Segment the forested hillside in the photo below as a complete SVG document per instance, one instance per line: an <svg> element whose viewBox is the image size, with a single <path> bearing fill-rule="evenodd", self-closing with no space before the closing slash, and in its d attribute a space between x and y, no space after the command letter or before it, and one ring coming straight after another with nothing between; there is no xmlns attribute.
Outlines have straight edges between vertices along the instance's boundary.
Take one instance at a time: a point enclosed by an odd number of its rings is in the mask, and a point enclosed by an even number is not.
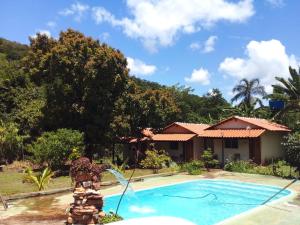
<svg viewBox="0 0 300 225"><path fill-rule="evenodd" d="M29 146L46 132L64 128L81 132L84 136L84 143L86 152L96 152L111 146L117 141L118 137L138 135L140 129L147 127L159 129L174 121L190 122L211 124L232 115L253 116L272 119L278 112L263 106L258 107L249 100L250 103L244 104L243 100L236 107L226 101L218 89L213 89L210 93L200 96L193 94L193 90L176 85L172 86L167 86L133 77L128 70L126 58L119 50L86 36L79 32L70 29L61 33L59 39L55 39L39 34L34 38L30 38L30 46L25 45L0 38L0 135L7 138L1 144L0 158L12 160L27 154L33 154ZM277 117L278 121L292 124L293 128L298 128L297 124L291 122L295 117L294 113L293 116Z"/></svg>

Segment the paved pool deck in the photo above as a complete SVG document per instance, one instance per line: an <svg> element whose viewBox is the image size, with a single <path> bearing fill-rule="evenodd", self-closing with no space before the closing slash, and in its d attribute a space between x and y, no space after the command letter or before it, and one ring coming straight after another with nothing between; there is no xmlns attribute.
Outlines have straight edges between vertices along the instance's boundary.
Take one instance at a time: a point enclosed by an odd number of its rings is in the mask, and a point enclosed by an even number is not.
<svg viewBox="0 0 300 225"><path fill-rule="evenodd" d="M10 225L14 224L33 225L42 225L63 224L66 217L65 215L65 211L68 206L73 200L71 192L66 194L52 195L51 196L39 197L11 202L8 210L4 211L2 207L0 207L0 225ZM300 224L300 181L298 181L289 188L294 191L294 194L279 202L268 204L255 209L222 222L220 225L265 225L269 224L276 225L296 225ZM213 171L204 175L194 176L182 174L164 177L148 178L140 182L136 182L132 184L134 190L138 190L181 182L198 179L227 179L239 181L250 182L267 185L273 185L283 187L292 181L275 177L252 174L233 173L222 171ZM118 185L113 187L106 188L102 190L104 196L120 193L122 191L122 187Z"/></svg>

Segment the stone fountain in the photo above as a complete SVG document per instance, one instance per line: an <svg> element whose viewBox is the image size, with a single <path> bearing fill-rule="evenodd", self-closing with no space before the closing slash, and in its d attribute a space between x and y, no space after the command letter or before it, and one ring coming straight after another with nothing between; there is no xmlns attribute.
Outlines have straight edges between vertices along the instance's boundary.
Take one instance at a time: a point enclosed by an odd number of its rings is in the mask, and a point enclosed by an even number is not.
<svg viewBox="0 0 300 225"><path fill-rule="evenodd" d="M72 162L72 167L71 165L70 171L72 179L75 183L75 187L73 191L74 202L70 204L70 208L66 224L70 225L73 224L80 224L84 225L89 224L101 224L101 220L106 214L102 211L103 203L103 197L100 192L101 173L110 167L106 165L101 165L101 166L91 163L88 158L82 157Z"/></svg>

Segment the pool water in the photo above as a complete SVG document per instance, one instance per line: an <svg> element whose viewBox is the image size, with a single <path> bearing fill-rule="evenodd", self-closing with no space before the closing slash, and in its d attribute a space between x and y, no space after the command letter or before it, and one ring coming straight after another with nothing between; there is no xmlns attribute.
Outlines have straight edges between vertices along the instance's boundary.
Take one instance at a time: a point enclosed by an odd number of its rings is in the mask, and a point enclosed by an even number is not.
<svg viewBox="0 0 300 225"><path fill-rule="evenodd" d="M266 200L280 190L280 187L258 185L251 183L240 182L221 180L199 180L154 188L135 192L135 195L129 194L125 195L121 203L118 213L125 219L153 216L170 216L182 218L190 221L198 225L212 225L231 217L259 206ZM105 198L105 202L104 209L106 212L111 211L115 211L121 195L115 195L110 197ZM285 190L271 200L273 201L288 195L292 192Z"/></svg>

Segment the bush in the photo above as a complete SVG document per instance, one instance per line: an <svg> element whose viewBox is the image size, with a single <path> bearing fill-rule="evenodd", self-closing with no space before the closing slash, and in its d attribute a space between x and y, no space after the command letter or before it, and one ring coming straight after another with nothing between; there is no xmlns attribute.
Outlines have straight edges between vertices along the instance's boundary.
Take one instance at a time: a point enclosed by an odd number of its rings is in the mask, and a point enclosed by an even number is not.
<svg viewBox="0 0 300 225"><path fill-rule="evenodd" d="M37 175L35 175L31 168L28 168L25 170L25 174L23 178L23 182L26 182L31 183L37 186L38 190L40 191L45 189L51 180L54 175L54 174L48 167L44 169L43 172Z"/></svg>
<svg viewBox="0 0 300 225"><path fill-rule="evenodd" d="M183 168L180 170L188 172L188 174L193 175L199 175L201 174L204 167L204 162L199 160L196 160L194 161L182 164L181 168Z"/></svg>
<svg viewBox="0 0 300 225"><path fill-rule="evenodd" d="M219 161L213 158L213 153L211 149L208 149L204 151L201 157L201 158L204 163L205 168L208 170L210 169L208 168L214 168L218 166L219 165Z"/></svg>
<svg viewBox="0 0 300 225"><path fill-rule="evenodd" d="M102 218L101 221L104 225L105 224L119 221L123 220L124 219L120 216L112 212L109 212L109 213L105 215L106 216Z"/></svg>
<svg viewBox="0 0 300 225"><path fill-rule="evenodd" d="M286 136L284 140L285 140L282 144L284 148L286 155L287 162L292 166L296 168L296 170L300 172L300 132L297 132L293 134L288 134L290 135Z"/></svg>
<svg viewBox="0 0 300 225"><path fill-rule="evenodd" d="M79 156L83 155L83 134L79 131L68 129L58 129L57 131L47 132L43 133L35 142L28 146L28 151L32 153L35 161L40 164L47 163L51 169L61 169L64 165L67 160L72 156L72 159Z"/></svg>
<svg viewBox="0 0 300 225"><path fill-rule="evenodd" d="M170 162L171 160L167 153L163 150L159 150L153 149L152 150L148 150L145 152L146 158L140 162L140 164L143 168L147 168L152 169L154 173L158 173L158 170L162 168L165 164Z"/></svg>
<svg viewBox="0 0 300 225"><path fill-rule="evenodd" d="M239 161L233 161L228 163L224 166L224 170L233 172L248 173L253 172L255 166L256 166L253 162L249 161L245 161L241 160Z"/></svg>
<svg viewBox="0 0 300 225"><path fill-rule="evenodd" d="M24 137L18 134L19 131L17 125L14 123L4 123L0 121L0 163L1 165L1 161L8 162L6 163L11 163L16 159L22 159L23 141Z"/></svg>

